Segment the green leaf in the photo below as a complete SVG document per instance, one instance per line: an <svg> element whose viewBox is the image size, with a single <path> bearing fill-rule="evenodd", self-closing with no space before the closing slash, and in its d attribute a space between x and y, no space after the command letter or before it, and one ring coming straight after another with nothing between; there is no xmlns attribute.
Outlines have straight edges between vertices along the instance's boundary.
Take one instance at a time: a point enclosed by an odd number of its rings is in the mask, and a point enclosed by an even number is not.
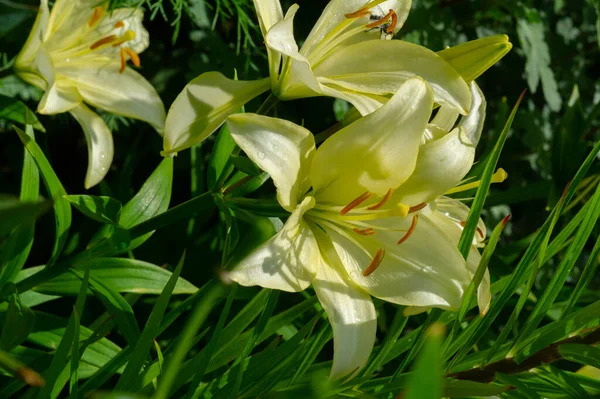
<svg viewBox="0 0 600 399"><path fill-rule="evenodd" d="M13 231L10 236L5 242L3 249L0 252L0 288L6 283L13 280L23 267L29 255L34 240L35 224L31 223L28 225L22 226ZM35 202L39 200L39 171L30 153L25 149L23 149L24 154L21 181L21 185L20 200L24 202ZM27 135L33 139L34 135L32 125L27 125L25 131Z"/></svg>
<svg viewBox="0 0 600 399"><path fill-rule="evenodd" d="M163 213L167 210L171 199L173 172L173 158L165 158L144 183L136 195L123 206L119 220L120 226L129 229ZM128 249L134 249L140 246L153 234L153 229L138 236L133 236L131 243ZM92 240L93 243L97 242L102 238L110 235L112 226L104 226L96 235Z"/></svg>
<svg viewBox="0 0 600 399"><path fill-rule="evenodd" d="M148 355L154 339L158 336L161 322L178 279L185 260L185 253L181 258L175 270L161 292L153 308L139 339L135 345L134 350L123 373L115 386L115 390L122 391L135 391L139 389L139 383L138 379L140 371Z"/></svg>
<svg viewBox="0 0 600 399"><path fill-rule="evenodd" d="M18 295L15 293L9 297L8 309L4 317L0 339L0 350L9 352L23 342L31 332L33 329L35 321L35 315L30 309L22 304Z"/></svg>
<svg viewBox="0 0 600 399"><path fill-rule="evenodd" d="M496 377L498 381L504 384L515 387L519 393L526 395L527 398L533 399L537 399L541 398L538 392L531 388L525 383L518 378L514 376L506 374L500 373L496 373Z"/></svg>
<svg viewBox="0 0 600 399"><path fill-rule="evenodd" d="M10 354L0 350L0 368L6 371L13 376L22 380L30 386L39 387L44 386L44 379L35 371L15 358Z"/></svg>
<svg viewBox="0 0 600 399"><path fill-rule="evenodd" d="M562 357L574 362L576 362L585 365L589 365L596 368L600 368L600 349L594 346L581 344L563 344L558 347L558 350Z"/></svg>
<svg viewBox="0 0 600 399"><path fill-rule="evenodd" d="M211 192L215 190L217 182L222 179L222 174L226 172L227 176L233 169L228 163L231 154L236 147L236 144L233 140L230 133L225 123L221 128L217 136L208 167L207 174L207 182L208 188ZM227 165L227 171L224 171Z"/></svg>
<svg viewBox="0 0 600 399"><path fill-rule="evenodd" d="M118 221L122 206L120 202L110 197L102 196L80 195L67 195L65 198L79 211L86 216L101 223L116 224Z"/></svg>
<svg viewBox="0 0 600 399"><path fill-rule="evenodd" d="M195 336L219 298L225 293L226 289L222 284L217 283L212 285L211 289L206 294L204 300L197 305L190 316L181 334L180 335L173 353L167 361L164 372L159 380L158 388L153 399L165 399L170 396L171 389L175 381L184 360L193 343Z"/></svg>
<svg viewBox="0 0 600 399"><path fill-rule="evenodd" d="M60 255L67 241L69 229L71 224L71 208L68 202L64 197L67 193L61 183L41 149L33 139L22 130L15 127L15 130L25 147L30 153L35 161L42 175L46 187L54 202L54 207L56 231L56 237L53 248L51 257L46 266L50 267L57 259Z"/></svg>
<svg viewBox="0 0 600 399"><path fill-rule="evenodd" d="M52 208L52 201L21 202L19 199L7 196L0 196L0 237L7 235L15 228L27 225L34 221L40 216Z"/></svg>
<svg viewBox="0 0 600 399"><path fill-rule="evenodd" d="M231 156L231 161L234 166L242 172L243 172L250 176L258 176L262 172L258 166L248 158L244 156Z"/></svg>
<svg viewBox="0 0 600 399"><path fill-rule="evenodd" d="M143 294L160 294L165 285L171 276L171 272L151 263L127 258L96 258L89 260L89 265L93 278L104 283L116 292L129 292ZM41 293L53 295L75 295L79 286L79 279L74 275L66 271L60 275L38 285L35 290ZM196 292L197 288L186 280L179 278L175 287L174 294L190 294ZM43 270L43 266L24 269L16 279L17 282L36 274ZM75 270L83 270L88 266L84 265L76 265Z"/></svg>
<svg viewBox="0 0 600 399"><path fill-rule="evenodd" d="M441 349L445 327L439 323L434 323L428 329L426 333L426 340L422 351L417 359L414 371L411 375L409 385L404 397L406 399L436 399L442 397L442 382Z"/></svg>
<svg viewBox="0 0 600 399"><path fill-rule="evenodd" d="M2 95L0 95L0 119L6 119L24 125L30 125L38 131L45 132L45 129L31 110L20 100Z"/></svg>
<svg viewBox="0 0 600 399"><path fill-rule="evenodd" d="M525 18L519 18L517 24L517 31L520 43L526 58L525 73L526 71L528 85L531 91L535 93L541 80L544 96L548 105L552 111L559 111L562 105L562 100L558 90L557 84L550 66L551 59L549 49L544 36L545 27L540 17L535 9L528 9L527 13L536 15L535 21L531 21Z"/></svg>

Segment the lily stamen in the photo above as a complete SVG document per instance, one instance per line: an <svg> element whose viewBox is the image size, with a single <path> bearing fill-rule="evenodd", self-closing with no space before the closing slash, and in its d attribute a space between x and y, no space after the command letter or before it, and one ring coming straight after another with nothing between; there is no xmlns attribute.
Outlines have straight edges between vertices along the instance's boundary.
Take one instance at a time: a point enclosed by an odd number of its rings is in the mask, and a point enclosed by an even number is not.
<svg viewBox="0 0 600 399"><path fill-rule="evenodd" d="M103 14L103 8L98 6L94 8L93 13L88 22L88 26L90 27L94 27L101 19Z"/></svg>
<svg viewBox="0 0 600 399"><path fill-rule="evenodd" d="M422 203L417 205L409 207L408 213L413 213L418 211L421 210L427 206L427 203Z"/></svg>
<svg viewBox="0 0 600 399"><path fill-rule="evenodd" d="M141 65L140 59L137 53L134 52L134 51L127 47L124 48L124 50L131 60L134 65L139 68Z"/></svg>
<svg viewBox="0 0 600 399"><path fill-rule="evenodd" d="M371 210L376 210L381 208L384 204L388 202L391 197L393 190L391 189L389 189L381 201L376 204L371 206L366 209Z"/></svg>
<svg viewBox="0 0 600 399"><path fill-rule="evenodd" d="M476 230L478 234L479 234L482 239L485 239L485 236L481 229L478 227L476 227ZM466 225L466 221L460 221L460 225L464 228Z"/></svg>
<svg viewBox="0 0 600 399"><path fill-rule="evenodd" d="M379 249L369 265L362 273L364 277L368 276L374 272L379 266L382 262L385 255L385 249Z"/></svg>
<svg viewBox="0 0 600 399"><path fill-rule="evenodd" d="M112 43L116 40L117 40L117 36L113 34L99 40L95 42L90 46L90 50L94 50L104 45Z"/></svg>
<svg viewBox="0 0 600 399"><path fill-rule="evenodd" d="M376 235L376 231L372 228L367 228L363 229L353 228L353 231L358 234L364 236Z"/></svg>
<svg viewBox="0 0 600 399"><path fill-rule="evenodd" d="M397 245L399 245L403 243L411 236L415 229L418 221L418 215L414 215L412 221L411 225L408 230L405 234L397 243Z"/></svg>
<svg viewBox="0 0 600 399"><path fill-rule="evenodd" d="M367 191L356 198L349 203L343 208L340 211L340 215L345 215L353 209L355 208L368 199L371 195L371 193Z"/></svg>
<svg viewBox="0 0 600 399"><path fill-rule="evenodd" d="M394 10L390 9L388 13L381 18L377 20L366 25L364 26L367 28L375 28L384 25L387 21L387 20L391 18L391 23L387 26L385 28L385 32L388 33L393 33L395 27L397 23L397 16Z"/></svg>
<svg viewBox="0 0 600 399"><path fill-rule="evenodd" d="M114 26L115 29L122 28L125 26L124 22L120 20L121 21L117 21Z"/></svg>
<svg viewBox="0 0 600 399"><path fill-rule="evenodd" d="M125 48L121 48L120 51L120 56L121 66L118 72L122 74L125 71L127 58L126 57L126 53Z"/></svg>
<svg viewBox="0 0 600 399"><path fill-rule="evenodd" d="M366 8L362 8L352 13L345 14L345 18L350 19L354 19L363 17L371 14L370 9Z"/></svg>

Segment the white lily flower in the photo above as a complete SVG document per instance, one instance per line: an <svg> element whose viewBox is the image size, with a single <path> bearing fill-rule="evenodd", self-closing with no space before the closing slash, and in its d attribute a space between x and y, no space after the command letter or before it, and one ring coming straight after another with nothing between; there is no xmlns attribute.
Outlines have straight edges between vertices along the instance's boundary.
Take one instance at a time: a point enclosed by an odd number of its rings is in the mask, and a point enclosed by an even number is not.
<svg viewBox="0 0 600 399"><path fill-rule="evenodd" d="M81 125L87 139L89 156L85 187L89 188L102 180L111 165L113 156L113 145L112 134L102 119L85 105L86 104L120 115L149 122L161 135L164 129L165 113L163 104L154 87L138 73L126 66L127 60L131 60L135 66L140 66L139 54L149 46L148 33L142 25L143 12L139 9L127 8L107 12L107 4L98 6L98 0L57 0L50 13L47 0L41 0L38 16L31 32L15 63L15 71L21 78L45 91L44 95L38 106L38 112L44 114L71 113Z"/></svg>
<svg viewBox="0 0 600 399"><path fill-rule="evenodd" d="M271 176L276 187L278 201L291 215L281 230L242 261L228 274L230 278L244 286L256 286L293 292L304 290L311 284L328 316L334 332L334 356L331 379L357 373L365 365L374 345L376 329L376 312L370 297L374 296L390 302L411 307L408 311L421 311L432 307L457 310L479 262L480 256L474 245L467 263L457 249L466 206L440 196L460 182L472 166L476 143L469 139L479 137L486 101L478 97L478 106L450 132L422 143L434 102L434 91L420 78L411 78L404 83L393 97L382 107L339 131L316 149L313 135L306 129L287 121L254 114L235 114L228 119L227 126L234 140L249 157ZM479 304L482 314L490 301L488 273L479 288ZM481 234L485 235L485 225L480 225ZM472 84L474 96L480 93Z"/></svg>
<svg viewBox="0 0 600 399"><path fill-rule="evenodd" d="M293 32L293 19L299 8L297 4L292 5L284 16L279 0L254 0L268 54L270 77L254 81L233 81L216 72L204 73L189 83L172 105L167 116L164 153L173 153L201 142L219 127L229 115L237 111L246 102L270 89L279 100L287 100L318 96L329 96L349 101L363 115L373 112L388 100L407 79L416 76L423 78L433 88L435 103L451 108L464 115L471 109L471 99L468 83L505 55L512 48L505 34L484 39L480 44L463 44L459 51L446 50L438 55L425 47L398 40L387 40L402 27L411 7L411 0L331 0L299 50ZM468 80L461 75L467 72Z"/></svg>

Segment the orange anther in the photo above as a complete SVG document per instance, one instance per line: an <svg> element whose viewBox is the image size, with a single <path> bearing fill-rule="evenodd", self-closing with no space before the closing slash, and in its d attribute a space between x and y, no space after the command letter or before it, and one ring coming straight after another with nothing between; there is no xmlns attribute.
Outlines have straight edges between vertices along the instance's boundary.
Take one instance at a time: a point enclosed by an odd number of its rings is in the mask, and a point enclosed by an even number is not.
<svg viewBox="0 0 600 399"><path fill-rule="evenodd" d="M91 50L95 50L97 48L102 46L106 44L109 44L113 42L118 39L117 38L116 35L110 35L108 36L103 38L93 43L90 47Z"/></svg>
<svg viewBox="0 0 600 399"><path fill-rule="evenodd" d="M391 34L395 33L394 32L394 30L397 24L397 14L392 10L390 10L391 14L391 22L387 28L385 29L386 33Z"/></svg>
<svg viewBox="0 0 600 399"><path fill-rule="evenodd" d="M88 26L90 27L94 27L100 20L102 16L104 11L102 7L99 6L94 8L92 15L89 20L88 22Z"/></svg>
<svg viewBox="0 0 600 399"><path fill-rule="evenodd" d="M366 236L375 235L376 233L376 231L374 229L370 228L363 229L353 228L353 231L358 234L361 235Z"/></svg>
<svg viewBox="0 0 600 399"><path fill-rule="evenodd" d="M393 191L394 190L390 189L388 191L380 202L367 208L369 210L376 210L381 208L384 204L388 202L391 197Z"/></svg>
<svg viewBox="0 0 600 399"><path fill-rule="evenodd" d="M408 213L413 213L418 211L426 207L427 205L426 203L423 203L410 207Z"/></svg>
<svg viewBox="0 0 600 399"><path fill-rule="evenodd" d="M140 59L137 53L136 53L132 50L129 48L123 48L126 53L129 57L135 66L139 68L141 64Z"/></svg>
<svg viewBox="0 0 600 399"><path fill-rule="evenodd" d="M123 21L120 20L118 21L114 24L114 28L116 29L121 28L123 28L125 25Z"/></svg>
<svg viewBox="0 0 600 399"><path fill-rule="evenodd" d="M482 230L478 227L477 226L476 230L478 234L479 234L482 239L485 239L485 236ZM461 221L460 224L463 228L465 227L466 223L466 221Z"/></svg>
<svg viewBox="0 0 600 399"><path fill-rule="evenodd" d="M373 28L378 27L384 24L388 19L392 18L392 24L393 22L395 27L394 18L395 16L396 18L396 22L397 20L396 14L391 8L388 13L381 18L377 20L366 25L364 26L367 28ZM387 27L386 30L387 32ZM392 30L393 32L393 27Z"/></svg>
<svg viewBox="0 0 600 399"><path fill-rule="evenodd" d="M126 53L124 48L121 48L120 51L120 56L121 66L119 72L120 73L122 74L125 70L126 66L126 61L127 61L126 57Z"/></svg>
<svg viewBox="0 0 600 399"><path fill-rule="evenodd" d="M383 249L379 249L376 253L368 267L362 272L362 275L366 277L373 273L380 265L385 255L385 250Z"/></svg>
<svg viewBox="0 0 600 399"><path fill-rule="evenodd" d="M372 195L367 191L358 197L353 200L348 204L340 211L340 215L344 215L351 211L353 209L358 206L365 201Z"/></svg>
<svg viewBox="0 0 600 399"><path fill-rule="evenodd" d="M371 14L369 10L370 9L360 9L357 11L352 13L346 14L345 13L345 18L349 19L353 19L363 17Z"/></svg>
<svg viewBox="0 0 600 399"><path fill-rule="evenodd" d="M414 215L412 221L411 225L408 230L405 234L397 243L398 245L401 244L407 240L413 233L416 227L418 220L418 215Z"/></svg>

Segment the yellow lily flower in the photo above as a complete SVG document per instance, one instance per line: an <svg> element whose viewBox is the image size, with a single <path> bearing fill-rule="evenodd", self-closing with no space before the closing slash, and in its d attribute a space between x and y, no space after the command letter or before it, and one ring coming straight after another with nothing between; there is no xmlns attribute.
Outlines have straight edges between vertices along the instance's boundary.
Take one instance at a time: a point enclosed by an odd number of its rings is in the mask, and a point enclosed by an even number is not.
<svg viewBox="0 0 600 399"><path fill-rule="evenodd" d="M433 307L457 310L480 260L480 255L475 246L485 238L485 227L481 222L467 262L458 251L457 246L468 208L457 201L440 196L460 182L472 166L476 143L483 124L485 101L473 83L471 89L476 107L449 132L432 136L431 131L439 133L449 125L439 126L429 122L435 97L432 87L416 76L406 81L386 104L331 136L316 150L313 135L306 129L287 121L254 114L237 114L229 117L227 125L234 140L249 158L272 177L280 205L291 213L282 229L238 264L227 276L244 286L259 286L293 292L304 290L311 284L328 316L334 332L334 356L331 378L338 378L355 373L365 365L374 345L376 329L376 314L371 295L392 303L408 306L411 314ZM489 276L487 272L478 291L480 311L485 312L490 301Z"/></svg>
<svg viewBox="0 0 600 399"><path fill-rule="evenodd" d="M111 165L113 156L113 145L112 134L102 119L87 107L85 103L116 114L149 122L161 135L164 129L165 111L161 100L153 86L139 74L125 65L129 59L136 66L140 66L139 54L148 47L149 41L148 33L142 25L143 12L139 9L127 8L115 10L109 13L106 5L97 6L98 0L57 0L50 13L47 0L41 0L39 12L32 30L15 63L15 71L21 78L45 91L44 95L38 106L38 112L45 114L70 112L81 125L87 140L89 157L84 187L89 188L102 180Z"/></svg>
<svg viewBox="0 0 600 399"><path fill-rule="evenodd" d="M400 85L413 76L421 76L433 88L435 103L449 107L464 115L471 109L471 100L468 83L482 73L510 50L511 46L506 35L498 35L470 45L465 45L457 52L450 49L438 54L422 46L398 40L387 40L401 28L408 15L411 0L331 0L299 50L293 34L293 19L299 7L292 4L284 17L279 0L253 0L268 51L270 77L254 81L233 81L217 72L204 73L190 82L171 106L167 118L163 154L174 153L201 142L219 127L229 115L235 112L248 101L270 89L277 98L285 100L317 96L329 96L345 100L353 104L363 116L384 105ZM463 70L468 72L468 80L462 76Z"/></svg>

